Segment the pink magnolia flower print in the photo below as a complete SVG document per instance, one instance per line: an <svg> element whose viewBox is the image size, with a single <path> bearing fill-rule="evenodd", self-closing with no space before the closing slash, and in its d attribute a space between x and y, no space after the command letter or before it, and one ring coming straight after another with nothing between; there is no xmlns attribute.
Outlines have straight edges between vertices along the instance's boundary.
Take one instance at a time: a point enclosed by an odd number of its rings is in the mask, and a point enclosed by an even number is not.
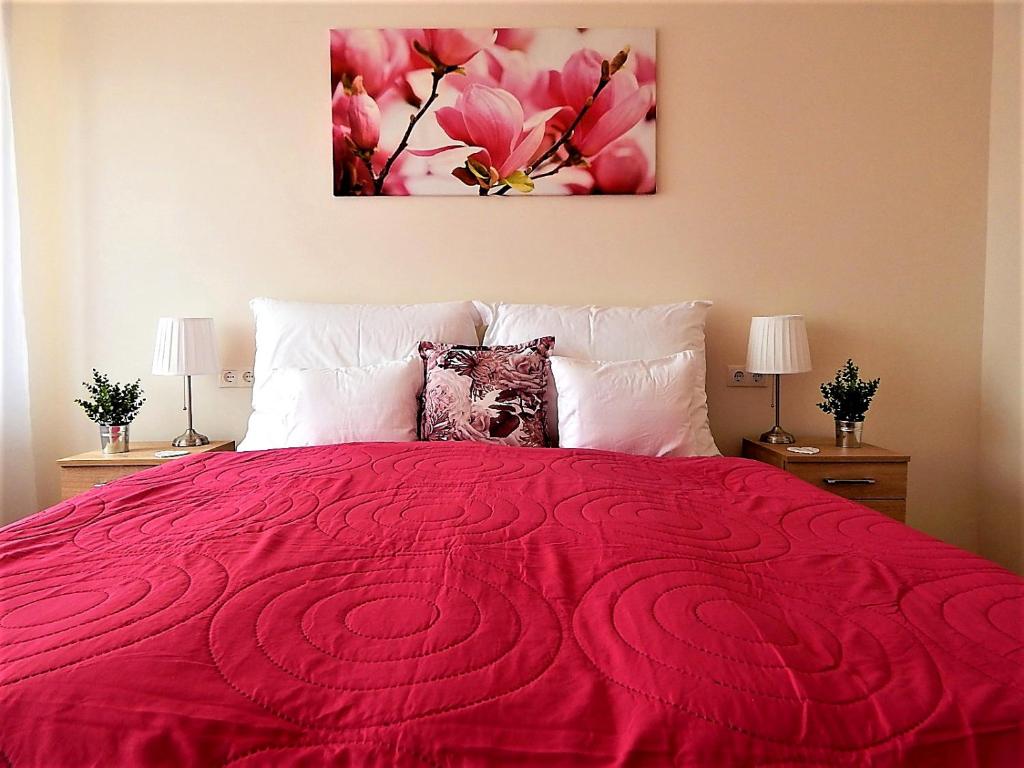
<svg viewBox="0 0 1024 768"><path fill-rule="evenodd" d="M330 33L334 178L334 195L470 194L484 196L555 194L649 194L655 190L655 45L653 29L418 28L414 29L334 29Z"/></svg>
<svg viewBox="0 0 1024 768"><path fill-rule="evenodd" d="M543 447L547 444L544 431L548 374L547 360L554 343L553 337L545 337L524 344L507 346L477 347L421 342L419 350L425 364L425 382L420 430L421 439L429 441L473 441L529 447Z"/></svg>
<svg viewBox="0 0 1024 768"><path fill-rule="evenodd" d="M380 96L393 86L400 75L409 67L411 52L407 41L400 31L387 29L353 29L347 30L333 29L330 34L331 54L332 88L346 79L353 80L357 77L361 77L367 93L374 97Z"/></svg>
<svg viewBox="0 0 1024 768"><path fill-rule="evenodd" d="M537 111L530 102L537 74L535 68L524 53L495 46L483 51L465 66L465 76L452 79L451 85L461 91L473 83L503 89L513 94L523 106L528 118Z"/></svg>
<svg viewBox="0 0 1024 768"><path fill-rule="evenodd" d="M378 146L380 134L381 112L375 100L366 93L361 76L357 76L349 87L339 82L332 103L332 114L335 127L342 129L342 133L350 138L356 149L371 151Z"/></svg>
<svg viewBox="0 0 1024 768"><path fill-rule="evenodd" d="M336 195L374 195L374 181L365 164L356 153L356 149L350 139L350 132L347 126L336 124L333 127L333 135L332 139L334 166L334 189Z"/></svg>
<svg viewBox="0 0 1024 768"><path fill-rule="evenodd" d="M632 139L624 138L614 143L592 161L591 170L596 190L603 194L647 194L654 191L654 179L649 174L649 162L639 144Z"/></svg>
<svg viewBox="0 0 1024 768"><path fill-rule="evenodd" d="M527 165L539 147L544 136L546 119L555 111L542 112L526 122L523 107L517 98L505 90L471 83L459 96L454 107L440 108L436 114L437 122L448 136L463 143L420 152L427 156L463 146L477 150L468 156L467 165L459 179L486 188L502 183L518 184L517 172Z"/></svg>
<svg viewBox="0 0 1024 768"><path fill-rule="evenodd" d="M348 100L347 115L352 140L356 147L362 150L374 150L379 142L381 113L379 108L373 98L369 96L361 86L358 77L355 88Z"/></svg>
<svg viewBox="0 0 1024 768"><path fill-rule="evenodd" d="M656 80L656 65L655 60L652 56L642 52L637 52L633 59L633 70L636 76L638 83L642 85L654 85Z"/></svg>
<svg viewBox="0 0 1024 768"><path fill-rule="evenodd" d="M633 65L632 68L639 84L642 86L650 86L653 97L652 104L646 116L647 121L656 119L656 95L655 91L656 75L656 64L655 59L651 56L638 51L632 61Z"/></svg>
<svg viewBox="0 0 1024 768"><path fill-rule="evenodd" d="M526 51L531 47L537 35L537 30L528 28L502 28L497 30L496 41L497 45L511 50Z"/></svg>
<svg viewBox="0 0 1024 768"><path fill-rule="evenodd" d="M496 34L493 29L423 29L425 41L423 46L433 59L444 66L457 67L463 65L483 49L494 42Z"/></svg>
<svg viewBox="0 0 1024 768"><path fill-rule="evenodd" d="M653 103L654 95L651 86L640 86L635 76L627 70L620 70L609 80L607 85L596 98L581 120L572 141L583 157L592 157L639 123L646 115ZM575 115L579 115L601 81L603 57L594 50L584 49L574 54L562 69L560 81L564 100Z"/></svg>

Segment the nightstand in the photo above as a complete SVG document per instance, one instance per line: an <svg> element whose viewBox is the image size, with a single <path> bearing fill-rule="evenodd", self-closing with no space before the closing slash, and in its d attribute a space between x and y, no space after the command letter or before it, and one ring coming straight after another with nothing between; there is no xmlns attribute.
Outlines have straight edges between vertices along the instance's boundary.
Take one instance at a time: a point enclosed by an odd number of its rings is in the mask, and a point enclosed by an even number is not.
<svg viewBox="0 0 1024 768"><path fill-rule="evenodd" d="M191 448L178 449L165 442L131 442L129 452L107 456L97 450L63 458L57 461L60 473L61 499L65 500L92 488L104 485L119 478L183 457L157 458L153 452L164 450L186 450L190 455L214 451L235 451L235 441L211 441L208 445Z"/></svg>
<svg viewBox="0 0 1024 768"><path fill-rule="evenodd" d="M742 456L774 465L822 489L872 508L902 522L906 517L909 456L868 444L856 449L837 448L832 438L797 439L796 446L814 446L821 450L815 455L798 454L787 451L787 446L767 444L752 438L743 438Z"/></svg>

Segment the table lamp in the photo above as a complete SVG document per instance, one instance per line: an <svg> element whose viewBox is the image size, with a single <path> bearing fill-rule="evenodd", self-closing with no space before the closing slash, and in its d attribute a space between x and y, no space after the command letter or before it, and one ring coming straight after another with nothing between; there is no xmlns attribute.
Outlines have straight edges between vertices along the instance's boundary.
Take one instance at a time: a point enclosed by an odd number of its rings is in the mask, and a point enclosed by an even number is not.
<svg viewBox="0 0 1024 768"><path fill-rule="evenodd" d="M173 447L191 447L207 445L210 439L193 429L191 377L195 375L218 373L219 365L212 318L179 318L163 317L158 322L152 372L157 375L184 376L185 398L184 408L187 412L187 430L172 441Z"/></svg>
<svg viewBox="0 0 1024 768"><path fill-rule="evenodd" d="M811 361L805 323L803 315L752 317L749 336L746 369L749 373L770 374L774 375L774 395L775 423L772 429L760 436L760 441L771 444L790 444L795 442L795 437L780 427L780 375L806 372L811 370Z"/></svg>

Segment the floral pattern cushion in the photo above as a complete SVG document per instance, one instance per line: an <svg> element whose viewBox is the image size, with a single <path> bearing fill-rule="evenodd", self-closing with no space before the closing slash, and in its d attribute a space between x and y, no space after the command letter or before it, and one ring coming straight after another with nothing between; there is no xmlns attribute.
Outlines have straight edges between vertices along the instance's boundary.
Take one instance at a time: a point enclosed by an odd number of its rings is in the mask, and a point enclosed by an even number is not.
<svg viewBox="0 0 1024 768"><path fill-rule="evenodd" d="M506 346L468 346L428 342L420 342L419 351L425 363L425 382L420 428L420 439L428 441L475 441L523 447L545 447L546 390L549 377L548 357L554 345L554 337L544 337L523 344Z"/></svg>

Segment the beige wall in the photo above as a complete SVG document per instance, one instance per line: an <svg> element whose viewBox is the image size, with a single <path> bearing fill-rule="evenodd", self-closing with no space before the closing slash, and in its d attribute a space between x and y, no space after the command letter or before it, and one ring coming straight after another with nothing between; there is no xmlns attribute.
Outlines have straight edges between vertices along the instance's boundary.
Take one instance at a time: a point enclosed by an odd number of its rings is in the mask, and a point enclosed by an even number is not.
<svg viewBox="0 0 1024 768"><path fill-rule="evenodd" d="M826 434L832 424L814 408L817 386L849 355L884 382L867 424L868 439L913 454L909 523L959 545L977 548L979 371L984 292L992 10L986 6L904 5L514 4L509 3L309 6L239 5L44 7L14 4L14 104L23 199L39 486L44 499L55 498L54 457L95 445L95 430L69 401L92 364L124 379L141 376L150 398L134 430L138 438L162 439L181 431L180 382L148 375L155 320L166 313L215 316L225 364L251 361L251 326L246 301L256 295L335 301L421 301L461 297L552 302L647 303L706 296L717 302L709 330L712 428L726 453L769 424L768 390L725 389L725 366L742 361L750 315L801 311L807 315L816 370L784 381L784 424L802 434ZM332 199L330 191L326 28L342 25L651 25L659 34L659 193L646 199ZM207 378L196 383L197 425L216 437L241 437L248 408L246 390L221 390Z"/></svg>
<svg viewBox="0 0 1024 768"><path fill-rule="evenodd" d="M1021 44L1023 15L1018 3L1005 3L995 7L994 19L989 178L989 198L983 332L982 393L980 418L982 499L979 508L979 547L983 554L1020 571L1024 560L1024 358L1024 322L1021 226L1022 176L1021 90L1022 86Z"/></svg>

